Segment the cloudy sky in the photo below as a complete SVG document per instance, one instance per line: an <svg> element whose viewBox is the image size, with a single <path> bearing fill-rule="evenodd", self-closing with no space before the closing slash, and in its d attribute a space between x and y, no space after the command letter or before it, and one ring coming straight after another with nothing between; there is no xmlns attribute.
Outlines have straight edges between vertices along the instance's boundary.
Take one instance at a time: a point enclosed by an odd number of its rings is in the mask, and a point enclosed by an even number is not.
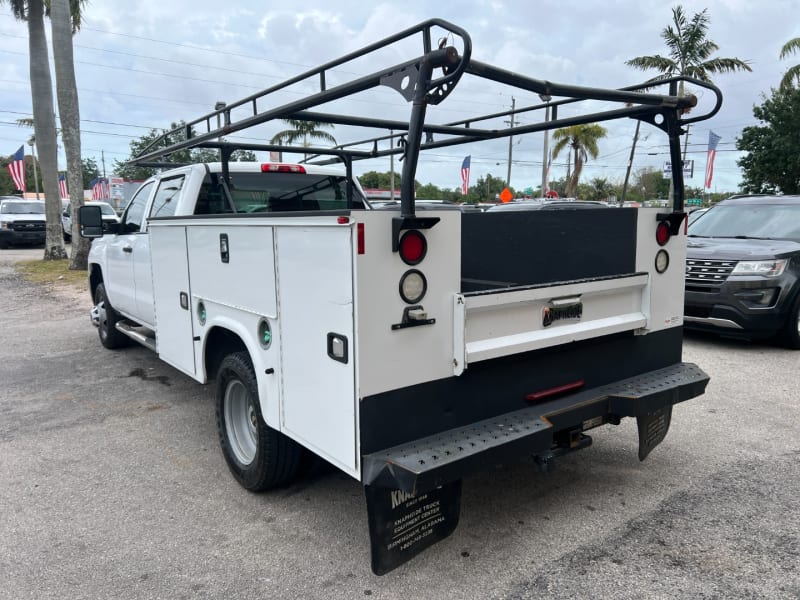
<svg viewBox="0 0 800 600"><path fill-rule="evenodd" d="M217 101L233 102L431 17L443 18L465 29L472 38L474 59L535 78L569 84L613 88L640 83L652 75L625 66L624 61L636 56L667 53L660 33L671 20L671 4L653 0L490 0L388 1L340 0L336 3L310 0L300 3L192 0L92 0L85 6L83 27L73 40L81 110L83 155L104 162L110 176L114 162L129 157L129 143L154 128L163 129L179 119L190 120L209 112ZM724 107L714 118L691 127L687 158L696 159L696 172L687 185L702 186L709 129L720 135L713 188L717 191L735 191L740 181L735 142L743 127L755 124L752 109L800 56L780 62L780 47L789 39L800 36L800 0L687 0L682 4L689 15L707 8L711 21L709 38L719 45L718 57L734 57L749 61L754 72L719 75L714 80L724 94ZM32 116L26 26L14 19L6 2L0 6L0 154L11 154L33 133L14 124L17 118ZM432 151L421 159L416 179L452 189L460 185L459 167L465 154L472 155L472 183L486 174L506 178L509 142L500 141ZM463 80L446 102L429 110L428 121L442 123L509 109L513 98L517 107L538 104L537 95L494 84ZM584 181L599 176L618 183L623 180L635 123L624 119L607 124L608 136L600 142L600 156L586 166ZM407 120L410 108L394 90L379 88L358 98L325 106L325 110ZM544 137L537 133L514 137L511 184L518 189L540 185ZM417 37L414 42L330 72L328 85L347 81L417 56L422 50ZM633 170L649 166L661 169L666 157L666 137L659 129L643 126ZM274 122L230 138L263 143L283 126ZM330 132L341 142L370 138L375 131L338 126ZM305 82L274 96L281 103L313 93L315 81ZM356 172L389 170L389 159L356 162ZM554 161L552 177L566 174L565 154ZM543 117L530 113L518 117L526 125Z"/></svg>

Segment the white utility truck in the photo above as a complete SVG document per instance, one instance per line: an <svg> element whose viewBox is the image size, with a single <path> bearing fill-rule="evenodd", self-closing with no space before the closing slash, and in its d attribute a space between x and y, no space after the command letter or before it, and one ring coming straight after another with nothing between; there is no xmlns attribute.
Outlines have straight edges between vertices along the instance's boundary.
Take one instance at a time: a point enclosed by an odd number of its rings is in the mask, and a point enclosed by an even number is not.
<svg viewBox="0 0 800 600"><path fill-rule="evenodd" d="M251 491L289 484L310 451L365 485L374 573L385 573L451 533L458 522L462 476L483 467L530 457L543 467L560 454L590 446L589 429L637 418L641 460L667 435L673 405L703 393L709 379L702 370L681 360L685 246L682 170L673 170L675 200L672 209L597 208L474 212L415 207L414 183L417 164L428 150L619 118L638 119L667 133L673 163L679 162L682 126L715 115L722 101L719 91L708 83L686 80L705 89L712 106L700 112L694 96L677 96L678 78L665 80L666 95L649 92L650 84L618 89L586 88L543 81L474 61L469 34L453 24L435 18L206 115L164 135L135 160L138 164L164 167L170 153L192 147L218 148L220 162L176 166L145 181L111 232L103 233L99 208L81 208L81 235L93 237L88 278L94 302L92 317L104 346L114 349L133 339L153 349L163 360L201 383L216 382L216 419L222 451L234 477ZM275 119L289 119L381 130L382 134L331 149L226 143L222 137ZM425 110L446 100L468 76L544 96L540 104L444 124L428 123ZM395 155L403 159L400 205L371 210L353 174L353 161ZM407 121L311 110L382 85L396 91L413 106ZM327 75L364 70L347 64L388 48L406 48L421 37L423 53L406 62L328 88ZM235 149L308 153L302 162L230 162ZM308 81L319 83L317 92L283 105L273 101L276 91ZM495 124L522 112L528 124L506 127ZM541 122L533 118L549 108L552 117Z"/></svg>

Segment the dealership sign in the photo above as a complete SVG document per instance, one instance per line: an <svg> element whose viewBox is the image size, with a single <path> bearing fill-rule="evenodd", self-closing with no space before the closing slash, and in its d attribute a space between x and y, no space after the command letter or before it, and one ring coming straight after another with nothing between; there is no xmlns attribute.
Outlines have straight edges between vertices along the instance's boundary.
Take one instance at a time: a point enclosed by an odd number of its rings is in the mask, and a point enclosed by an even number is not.
<svg viewBox="0 0 800 600"><path fill-rule="evenodd" d="M690 160L683 160L683 172L684 178L693 178L694 163L694 159ZM672 174L671 161L665 161L663 169L663 176L666 178L671 178Z"/></svg>

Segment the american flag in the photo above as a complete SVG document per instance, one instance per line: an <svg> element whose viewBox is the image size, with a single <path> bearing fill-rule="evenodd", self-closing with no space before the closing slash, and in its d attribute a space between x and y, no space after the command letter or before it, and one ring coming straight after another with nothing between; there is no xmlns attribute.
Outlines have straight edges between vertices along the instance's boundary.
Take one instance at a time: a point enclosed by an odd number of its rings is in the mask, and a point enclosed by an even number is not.
<svg viewBox="0 0 800 600"><path fill-rule="evenodd" d="M713 169L717 146L722 136L717 135L713 131L709 131L709 135L706 170L705 177L705 188L710 188L713 176Z"/></svg>
<svg viewBox="0 0 800 600"><path fill-rule="evenodd" d="M21 145L17 152L13 155L13 161L6 166L16 186L16 188L24 193L26 191L25 180L24 155L24 145Z"/></svg>
<svg viewBox="0 0 800 600"><path fill-rule="evenodd" d="M106 178L96 178L89 183L92 190L92 200L105 200L110 199L110 189L108 181Z"/></svg>
<svg viewBox="0 0 800 600"><path fill-rule="evenodd" d="M69 198L67 187L66 175L62 173L59 176L58 180L60 195L61 198Z"/></svg>
<svg viewBox="0 0 800 600"><path fill-rule="evenodd" d="M462 195L467 195L469 186L470 162L471 156L469 155L464 158L461 167L461 178L462 182L461 189Z"/></svg>

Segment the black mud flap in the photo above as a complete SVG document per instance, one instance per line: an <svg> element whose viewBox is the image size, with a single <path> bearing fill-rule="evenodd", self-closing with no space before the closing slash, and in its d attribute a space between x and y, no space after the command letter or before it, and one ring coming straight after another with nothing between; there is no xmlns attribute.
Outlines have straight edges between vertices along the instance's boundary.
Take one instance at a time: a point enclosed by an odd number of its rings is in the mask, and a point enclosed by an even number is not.
<svg viewBox="0 0 800 600"><path fill-rule="evenodd" d="M462 483L460 479L426 492L414 495L398 490L365 485L371 547L371 570L377 575L382 575L405 563L430 546L450 535L458 525L460 510Z"/></svg>
<svg viewBox="0 0 800 600"><path fill-rule="evenodd" d="M643 461L654 448L663 441L667 434L670 425L672 409L671 403L645 415L637 417L637 421L639 440L639 450L638 452L639 460Z"/></svg>

